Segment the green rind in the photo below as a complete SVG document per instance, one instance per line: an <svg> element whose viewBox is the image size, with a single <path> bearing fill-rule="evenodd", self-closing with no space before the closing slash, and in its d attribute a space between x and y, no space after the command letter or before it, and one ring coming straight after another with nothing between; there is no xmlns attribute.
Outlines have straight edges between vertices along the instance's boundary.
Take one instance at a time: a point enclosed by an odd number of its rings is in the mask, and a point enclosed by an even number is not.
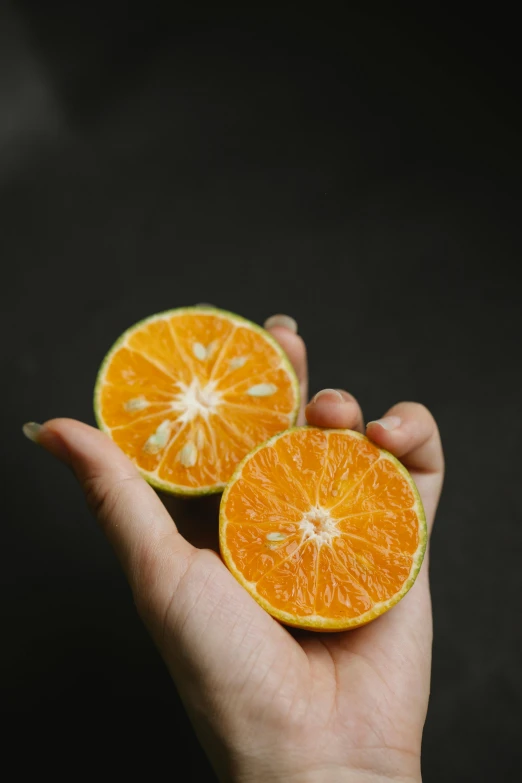
<svg viewBox="0 0 522 783"><path fill-rule="evenodd" d="M296 616L277 609L262 597L250 591L250 584L236 567L227 550L225 539L225 529L228 522L225 512L225 508L230 490L240 476L245 465L256 453L291 432L311 429L320 430L324 428L305 426L291 428L274 436L251 451L238 465L227 485L220 502L219 523L219 539L221 556L228 568L237 580L262 607L271 615L286 625L319 632L336 632L358 627L368 623L385 613L400 601L412 587L419 573L425 554L428 538L425 514L421 498L413 478L403 464L391 452L379 447L363 434L347 429L324 429L330 433L349 434L370 443L391 460L406 479L413 492L417 502L416 509L419 520L419 544L413 558L413 562L409 577L398 592L387 601L376 605L369 611L356 618L343 622L321 618L314 616L313 620L308 617L301 617L296 620Z"/></svg>
<svg viewBox="0 0 522 783"><path fill-rule="evenodd" d="M208 306L191 306L182 308L176 308L151 315L137 322L125 330L111 347L105 356L98 371L94 388L93 401L94 415L98 428L110 436L112 431L104 423L101 414L99 403L103 381L109 361L129 336L139 328L154 321L163 319L174 314L179 315L189 313L203 313L223 315L234 321L248 325L252 330L257 332L272 345L279 354L291 380L295 395L295 405L291 418L292 426L297 419L300 406L300 392L299 383L294 369L284 349L267 330L251 321L230 311ZM187 497L192 496L198 497L222 492L227 483L218 483L199 488L190 488L164 482L148 472L136 466L142 476L151 486L168 494Z"/></svg>

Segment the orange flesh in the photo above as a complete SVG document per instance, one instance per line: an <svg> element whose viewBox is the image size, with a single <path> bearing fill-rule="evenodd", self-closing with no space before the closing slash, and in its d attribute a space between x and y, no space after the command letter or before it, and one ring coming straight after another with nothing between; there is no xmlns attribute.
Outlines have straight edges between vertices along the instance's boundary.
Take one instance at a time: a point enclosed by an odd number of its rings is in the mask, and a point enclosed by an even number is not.
<svg viewBox="0 0 522 783"><path fill-rule="evenodd" d="M222 488L244 456L254 447L291 425L295 419L297 400L295 382L281 349L274 345L263 332L222 313L185 310L166 314L136 327L113 352L102 372L97 403L102 426L151 481L180 492Z"/></svg>
<svg viewBox="0 0 522 783"><path fill-rule="evenodd" d="M422 508L410 477L390 456L356 433L303 428L289 431L258 450L248 458L229 485L222 501L220 538L223 557L232 571L252 594L269 612L291 624L312 627L326 621L332 626L347 627L372 618L367 613L381 614L403 589L420 564L424 547Z"/></svg>

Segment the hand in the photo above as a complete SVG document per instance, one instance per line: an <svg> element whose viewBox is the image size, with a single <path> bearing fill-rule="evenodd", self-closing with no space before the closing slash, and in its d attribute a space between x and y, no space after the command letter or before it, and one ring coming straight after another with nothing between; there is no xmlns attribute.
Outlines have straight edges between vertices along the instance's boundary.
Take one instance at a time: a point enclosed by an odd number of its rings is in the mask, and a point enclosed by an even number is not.
<svg viewBox="0 0 522 783"><path fill-rule="evenodd" d="M163 502L114 443L102 432L74 420L54 419L39 428L31 424L25 433L72 468L102 529L116 551L130 583L137 608L163 656L198 735L220 779L237 781L334 782L419 781L421 740L429 693L432 633L427 557L413 588L395 608L363 628L342 633L318 634L287 630L266 613L235 580L214 551L194 546L181 535ZM366 433L375 443L391 451L408 467L420 490L430 530L442 488L443 458L438 429L430 413L421 405L404 401L390 409L383 419L366 425ZM300 412L301 421L324 427L343 427L364 431L362 411L348 392L324 391ZM193 542L208 537L217 543L217 498L176 502L176 514ZM291 320L271 319L271 331L286 350L296 370L306 400L306 352L301 338L293 332Z"/></svg>

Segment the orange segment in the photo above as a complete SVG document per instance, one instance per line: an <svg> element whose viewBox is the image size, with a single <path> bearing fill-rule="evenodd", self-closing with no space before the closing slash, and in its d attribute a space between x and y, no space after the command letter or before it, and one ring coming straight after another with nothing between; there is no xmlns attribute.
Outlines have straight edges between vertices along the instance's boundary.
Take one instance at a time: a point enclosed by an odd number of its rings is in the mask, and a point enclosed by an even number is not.
<svg viewBox="0 0 522 783"><path fill-rule="evenodd" d="M319 501L323 506L328 507L334 506L345 493L359 481L380 456L379 449L370 442L347 438L341 434L331 433L328 438L329 449L323 477L321 483Z"/></svg>
<svg viewBox="0 0 522 783"><path fill-rule="evenodd" d="M271 437L272 433L284 430L288 423L288 415L264 408L256 410L249 408L233 407L224 402L223 404L226 414L222 421L223 429L233 433L241 442L245 441L253 448Z"/></svg>
<svg viewBox="0 0 522 783"><path fill-rule="evenodd" d="M170 442L156 468L156 474L161 481L166 484L179 485L183 484L195 489L212 484L216 471L217 464L211 441L204 435L205 429L200 425L181 424L179 435Z"/></svg>
<svg viewBox="0 0 522 783"><path fill-rule="evenodd" d="M414 509L396 511L364 512L360 514L354 514L337 522L338 528L350 538L357 537L377 547L394 552L407 552L413 556L419 544L419 532L417 514Z"/></svg>
<svg viewBox="0 0 522 783"><path fill-rule="evenodd" d="M284 351L265 330L233 314L211 308L196 307L169 311L149 318L126 331L109 352L99 372L95 392L94 407L99 426L111 436L140 469L151 484L174 494L199 494L222 490L238 464L251 449L294 424L299 404L298 382Z"/></svg>
<svg viewBox="0 0 522 783"><path fill-rule="evenodd" d="M385 456L379 459L362 477L351 486L345 487L343 494L337 504L330 507L331 515L337 518L344 517L351 513L393 510L401 510L411 508L415 502L415 496L411 486L411 481L404 475L397 471L395 464Z"/></svg>
<svg viewBox="0 0 522 783"><path fill-rule="evenodd" d="M348 430L329 431L306 427L293 429L276 436L250 453L237 468L223 495L220 512L220 546L224 561L236 578L267 611L282 622L299 627L320 630L342 630L364 624L391 608L412 586L421 565L426 543L426 524L421 502L411 476L393 456L378 448L363 436Z"/></svg>
<svg viewBox="0 0 522 783"><path fill-rule="evenodd" d="M317 572L318 549L313 542L305 542L302 546L295 549L291 554L272 569L264 573L256 584L256 591L258 595L271 603L276 610L292 613L304 617L314 614Z"/></svg>
<svg viewBox="0 0 522 783"><path fill-rule="evenodd" d="M237 525L234 530L234 552L237 559L242 565L242 570L246 579L252 582L257 582L262 576L266 575L284 561L298 549L299 545L297 525L287 525L281 528L281 535L285 536L284 541L279 541L276 534L279 530L267 525Z"/></svg>
<svg viewBox="0 0 522 783"><path fill-rule="evenodd" d="M215 367L212 373L213 377L219 378L220 388L226 389L239 383L254 377L253 368L258 368L261 362L266 368L277 369L281 364L281 357L275 345L269 343L261 344L256 335L250 328L238 325L232 338L226 342L217 357Z"/></svg>
<svg viewBox="0 0 522 783"><path fill-rule="evenodd" d="M332 547L339 560L350 575L374 602L386 601L390 596L398 592L408 577L411 566L411 557L403 556L396 553L388 553L354 539L349 539L339 536L332 543Z"/></svg>
<svg viewBox="0 0 522 783"><path fill-rule="evenodd" d="M346 618L353 619L369 611L373 603L367 591L363 588L346 568L340 568L340 562L330 547L321 547L318 582L316 592L315 613L320 616L325 616L341 622Z"/></svg>
<svg viewBox="0 0 522 783"><path fill-rule="evenodd" d="M175 335L168 319L160 319L146 324L140 329L130 334L126 342L127 346L161 367L176 380L181 380L188 383L190 379L190 367L186 363L184 354L181 352L179 344L175 339Z"/></svg>
<svg viewBox="0 0 522 783"><path fill-rule="evenodd" d="M279 506L283 502L291 505L298 509L303 514L309 506L309 500L302 486L294 477L294 473L282 464L278 452L267 444L266 448L258 451L256 459L248 460L243 467L241 474L244 480L250 482L258 492L270 496L273 502ZM233 491L233 484L229 491Z"/></svg>
<svg viewBox="0 0 522 783"><path fill-rule="evenodd" d="M156 439L160 444L164 439L167 446L175 437L181 426L173 417L163 412L137 420L126 426L114 428L111 432L112 438L124 452L130 456L140 469L151 472L156 470L162 459L162 450L157 447L154 439L159 430L159 435Z"/></svg>
<svg viewBox="0 0 522 783"><path fill-rule="evenodd" d="M168 320L171 330L175 336L176 345L191 372L196 374L201 380L207 380L212 373L214 366L222 351L226 349L229 339L238 328L235 323L219 314L196 312L192 310L185 314L174 315Z"/></svg>
<svg viewBox="0 0 522 783"><path fill-rule="evenodd" d="M231 476L244 454L253 448L253 444L251 436L247 433L242 436L233 425L231 426L225 421L221 419L212 422L213 434L215 446L215 456L218 469L220 474Z"/></svg>
<svg viewBox="0 0 522 783"><path fill-rule="evenodd" d="M264 523L265 524L288 524L300 522L304 512L292 503L292 497L285 500L282 495L267 491L260 492L257 482L246 481L242 476L234 484L230 491L228 499L228 506L230 518L235 520L235 524L247 525ZM280 484L277 488L272 485L276 492L281 492Z"/></svg>
<svg viewBox="0 0 522 783"><path fill-rule="evenodd" d="M176 388L177 375L166 372L164 368L159 366L145 355L123 345L115 350L104 370L103 381L104 386L109 384L118 387L122 395L122 403L133 396L147 392L147 399L152 392L154 399L162 398L166 399Z"/></svg>
<svg viewBox="0 0 522 783"><path fill-rule="evenodd" d="M223 395L224 400L232 405L243 406L249 410L262 409L266 408L288 414L292 409L293 403L293 391L285 382L286 371L283 367L276 369L270 369L263 373L242 380L230 386L222 382L218 385L218 389Z"/></svg>
<svg viewBox="0 0 522 783"><path fill-rule="evenodd" d="M122 394L122 388L107 384L102 400L101 413L104 420L111 429L130 424L140 419L147 418L152 415L171 412L171 406L165 395L150 388L141 389L137 392L130 391L126 394Z"/></svg>
<svg viewBox="0 0 522 783"><path fill-rule="evenodd" d="M291 440L291 448L288 448L288 441L285 439L277 441L274 445L279 461L286 469L287 473L293 477L293 482L299 476L299 483L306 494L307 502L304 508L309 508L318 504L318 494L319 480L327 463L328 441L326 433L320 430L301 430L295 432Z"/></svg>

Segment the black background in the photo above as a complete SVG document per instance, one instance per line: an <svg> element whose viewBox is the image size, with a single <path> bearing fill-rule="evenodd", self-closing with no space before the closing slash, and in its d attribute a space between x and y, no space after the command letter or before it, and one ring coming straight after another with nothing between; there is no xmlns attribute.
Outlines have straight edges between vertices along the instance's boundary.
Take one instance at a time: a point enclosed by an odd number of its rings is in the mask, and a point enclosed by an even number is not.
<svg viewBox="0 0 522 783"><path fill-rule="evenodd" d="M502 16L392 10L370 13L319 4L311 14L302 9L175 6L164 4L2 2L0 9L0 225L2 360L2 471L5 484L2 559L2 705L20 774L51 771L55 779L75 779L88 767L123 778L139 769L179 779L179 755L190 759L193 780L214 780L157 653L140 624L117 562L90 518L71 474L22 438L20 424L66 414L92 423L91 396L96 370L106 350L125 327L154 311L203 301L214 303L260 322L275 311L294 315L309 346L312 390L341 385L357 395L369 420L400 399L423 400L439 420L447 457L447 478L431 550L435 633L432 694L424 742L424 783L521 780L520 714L522 683L520 450L520 104L517 90L515 22Z"/></svg>

